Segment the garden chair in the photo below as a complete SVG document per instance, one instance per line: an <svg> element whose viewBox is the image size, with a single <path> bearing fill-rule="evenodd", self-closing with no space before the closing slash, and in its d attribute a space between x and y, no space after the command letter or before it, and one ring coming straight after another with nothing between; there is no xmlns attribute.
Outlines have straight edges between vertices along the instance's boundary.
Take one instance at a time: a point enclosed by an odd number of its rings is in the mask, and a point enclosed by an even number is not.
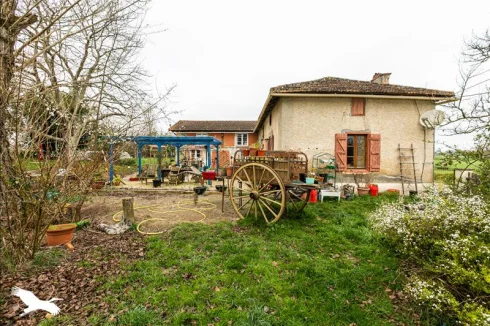
<svg viewBox="0 0 490 326"><path fill-rule="evenodd" d="M148 178L155 178L158 176L157 167L158 169L157 165L150 164L146 164L143 169L140 176L140 180L143 182L144 180L147 185Z"/></svg>
<svg viewBox="0 0 490 326"><path fill-rule="evenodd" d="M172 166L170 169L170 174L169 172L168 179L169 179L168 184L173 184L177 185L177 184L181 183L181 179L179 175L180 169L180 167L176 166Z"/></svg>

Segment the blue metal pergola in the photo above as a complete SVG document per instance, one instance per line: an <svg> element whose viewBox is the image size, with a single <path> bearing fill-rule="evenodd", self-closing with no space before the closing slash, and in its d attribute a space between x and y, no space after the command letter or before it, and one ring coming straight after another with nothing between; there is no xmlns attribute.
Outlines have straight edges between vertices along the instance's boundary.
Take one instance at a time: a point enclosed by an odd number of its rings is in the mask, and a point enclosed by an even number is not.
<svg viewBox="0 0 490 326"><path fill-rule="evenodd" d="M206 147L206 156L208 164L211 162L211 145L215 146L217 153L219 152L219 146L222 142L214 137L208 136L142 136L137 136L130 139L137 144L138 152L138 175L141 175L142 148L146 145L155 145L158 147L159 165L161 161L161 150L162 146L175 146L177 150L177 165L180 165L180 147L187 145L200 145ZM114 175L113 164L113 142L110 143L110 182L112 183ZM158 167L158 175L161 179L161 166ZM219 155L216 156L217 166L219 166Z"/></svg>

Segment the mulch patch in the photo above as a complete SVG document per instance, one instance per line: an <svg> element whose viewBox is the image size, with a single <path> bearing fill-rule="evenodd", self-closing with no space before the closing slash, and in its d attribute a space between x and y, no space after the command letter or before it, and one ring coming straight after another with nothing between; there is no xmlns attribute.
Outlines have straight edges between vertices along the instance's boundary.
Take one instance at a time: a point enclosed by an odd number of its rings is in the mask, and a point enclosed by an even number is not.
<svg viewBox="0 0 490 326"><path fill-rule="evenodd" d="M21 300L10 295L11 288L15 286L31 291L42 300L47 300L53 297L61 298L64 300L55 302L61 310L61 315L70 315L77 325L88 324L87 318L96 311L98 315L107 316L111 315L111 309L104 301L105 296L111 296L110 290L101 289L100 287L105 278L127 273L121 269L121 265L144 257L145 240L135 232L129 232L122 235L109 235L90 230L84 230L76 233L73 243L76 251L72 252L67 251L64 259L59 266L34 271L27 267L17 271L13 274L0 275L1 288L0 293L6 300L0 307L0 325L36 325L45 318L46 312L38 311L22 318L18 317L26 307Z"/></svg>

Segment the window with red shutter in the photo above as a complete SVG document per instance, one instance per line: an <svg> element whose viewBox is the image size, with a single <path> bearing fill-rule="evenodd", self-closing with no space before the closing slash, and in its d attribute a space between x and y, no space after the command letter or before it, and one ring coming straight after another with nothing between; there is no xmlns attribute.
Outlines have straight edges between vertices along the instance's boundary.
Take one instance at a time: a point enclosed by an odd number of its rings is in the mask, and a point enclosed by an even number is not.
<svg viewBox="0 0 490 326"><path fill-rule="evenodd" d="M381 137L379 134L363 133L348 133L344 134L335 134L335 154L338 171L353 171L358 170L374 172L380 172L380 143Z"/></svg>
<svg viewBox="0 0 490 326"><path fill-rule="evenodd" d="M373 172L379 172L380 170L380 142L381 138L380 134L370 134L369 137L369 153L370 171Z"/></svg>
<svg viewBox="0 0 490 326"><path fill-rule="evenodd" d="M365 99L363 98L352 98L351 115L354 116L364 116L365 114Z"/></svg>
<svg viewBox="0 0 490 326"><path fill-rule="evenodd" d="M346 171L347 169L347 135L345 134L336 134L335 137L335 154L336 162L338 169L338 171Z"/></svg>

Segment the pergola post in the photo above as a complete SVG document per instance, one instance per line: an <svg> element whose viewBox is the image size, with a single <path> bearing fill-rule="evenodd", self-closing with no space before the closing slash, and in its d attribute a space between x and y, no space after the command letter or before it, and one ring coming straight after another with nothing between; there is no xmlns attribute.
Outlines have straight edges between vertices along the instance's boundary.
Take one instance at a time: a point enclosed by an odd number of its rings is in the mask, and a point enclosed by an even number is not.
<svg viewBox="0 0 490 326"><path fill-rule="evenodd" d="M216 168L218 171L219 165L219 145L215 145L216 151Z"/></svg>
<svg viewBox="0 0 490 326"><path fill-rule="evenodd" d="M180 147L182 147L178 145L176 146L177 152L177 165L180 166Z"/></svg>
<svg viewBox="0 0 490 326"><path fill-rule="evenodd" d="M209 168L211 165L211 159L210 150L210 146L208 143L206 146L206 164Z"/></svg>
<svg viewBox="0 0 490 326"><path fill-rule="evenodd" d="M161 148L161 144L156 145L158 146L158 159L157 157L158 163L158 177L161 181L162 176L161 173L161 165L162 157Z"/></svg>
<svg viewBox="0 0 490 326"><path fill-rule="evenodd" d="M114 166L113 168L114 160L114 142L112 138L111 138L109 150L109 159L110 165L109 174L110 184L112 185L114 177Z"/></svg>
<svg viewBox="0 0 490 326"><path fill-rule="evenodd" d="M142 150L143 144L138 144L138 176L141 176L142 168L141 166L142 162Z"/></svg>

